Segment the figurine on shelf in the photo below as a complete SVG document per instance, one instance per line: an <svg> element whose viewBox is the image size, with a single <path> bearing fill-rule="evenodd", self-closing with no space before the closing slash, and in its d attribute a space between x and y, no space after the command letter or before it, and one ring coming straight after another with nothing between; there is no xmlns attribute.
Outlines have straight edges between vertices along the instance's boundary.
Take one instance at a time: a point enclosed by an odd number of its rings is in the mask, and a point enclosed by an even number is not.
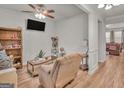
<svg viewBox="0 0 124 93"><path fill-rule="evenodd" d="M51 37L52 43L51 55L54 56L58 57L59 50L58 47L58 37L57 36L55 37Z"/></svg>
<svg viewBox="0 0 124 93"><path fill-rule="evenodd" d="M52 47L57 48L58 46L58 37L57 36L55 37L51 37L52 43Z"/></svg>
<svg viewBox="0 0 124 93"><path fill-rule="evenodd" d="M64 56L66 53L63 47L60 48L60 53L59 54L60 56Z"/></svg>

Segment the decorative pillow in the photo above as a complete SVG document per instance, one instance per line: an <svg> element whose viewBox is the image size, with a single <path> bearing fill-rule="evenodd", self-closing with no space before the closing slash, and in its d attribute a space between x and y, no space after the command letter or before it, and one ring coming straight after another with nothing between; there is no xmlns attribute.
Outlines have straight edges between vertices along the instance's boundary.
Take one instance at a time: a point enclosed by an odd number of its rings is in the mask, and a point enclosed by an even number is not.
<svg viewBox="0 0 124 93"><path fill-rule="evenodd" d="M110 46L110 48L108 49L112 50L116 50L116 46Z"/></svg>
<svg viewBox="0 0 124 93"><path fill-rule="evenodd" d="M0 59L5 60L3 59L8 59L8 57L5 51L6 50L1 50L0 53Z"/></svg>
<svg viewBox="0 0 124 93"><path fill-rule="evenodd" d="M0 50L0 70L6 69L11 67L11 62L5 51L6 50L2 50L1 52Z"/></svg>

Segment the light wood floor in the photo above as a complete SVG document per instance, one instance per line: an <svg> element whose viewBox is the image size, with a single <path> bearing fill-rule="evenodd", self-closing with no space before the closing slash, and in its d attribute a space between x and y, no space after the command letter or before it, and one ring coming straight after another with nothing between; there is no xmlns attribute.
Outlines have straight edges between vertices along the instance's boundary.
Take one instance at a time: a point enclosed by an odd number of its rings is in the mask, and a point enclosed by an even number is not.
<svg viewBox="0 0 124 93"><path fill-rule="evenodd" d="M85 88L110 88L114 87L123 88L124 86L124 54L121 54L121 56L107 56L107 60L104 64L100 64L99 67L99 68L96 72L96 73L92 75L88 75L87 72L85 72L81 70L79 70L79 72L75 80L69 85L67 87ZM18 87L23 88L38 88L39 86L39 84L38 77L33 78L27 73L26 68L25 66L22 70L19 70L17 71L18 75Z"/></svg>

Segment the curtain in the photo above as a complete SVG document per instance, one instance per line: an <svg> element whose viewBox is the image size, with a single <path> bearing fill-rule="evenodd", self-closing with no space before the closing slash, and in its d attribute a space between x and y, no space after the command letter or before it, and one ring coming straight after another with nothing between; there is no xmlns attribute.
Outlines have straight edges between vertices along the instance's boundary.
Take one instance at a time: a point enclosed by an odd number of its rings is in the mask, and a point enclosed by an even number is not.
<svg viewBox="0 0 124 93"><path fill-rule="evenodd" d="M122 30L122 47L124 50L124 30Z"/></svg>
<svg viewBox="0 0 124 93"><path fill-rule="evenodd" d="M110 42L114 42L115 40L115 38L114 31L110 31Z"/></svg>

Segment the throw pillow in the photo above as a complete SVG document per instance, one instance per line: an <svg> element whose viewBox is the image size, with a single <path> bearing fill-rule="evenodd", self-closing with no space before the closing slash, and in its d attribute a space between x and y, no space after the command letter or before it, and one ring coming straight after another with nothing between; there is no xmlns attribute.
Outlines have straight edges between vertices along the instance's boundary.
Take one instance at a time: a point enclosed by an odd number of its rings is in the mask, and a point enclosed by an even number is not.
<svg viewBox="0 0 124 93"><path fill-rule="evenodd" d="M7 55L5 51L6 50L2 50L1 52L0 50L0 70L6 69L11 67L11 61Z"/></svg>
<svg viewBox="0 0 124 93"><path fill-rule="evenodd" d="M4 59L9 59L7 55L5 50L1 50L0 53L0 59L6 60Z"/></svg>

